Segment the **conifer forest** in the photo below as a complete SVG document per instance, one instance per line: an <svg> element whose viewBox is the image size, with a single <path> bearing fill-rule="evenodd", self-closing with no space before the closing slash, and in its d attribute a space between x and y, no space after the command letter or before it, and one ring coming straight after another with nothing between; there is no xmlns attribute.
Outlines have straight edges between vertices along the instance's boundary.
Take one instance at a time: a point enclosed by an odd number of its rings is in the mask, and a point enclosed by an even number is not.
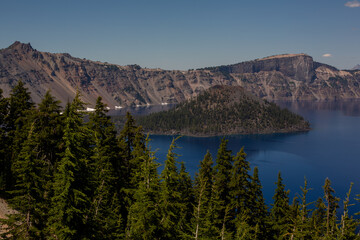
<svg viewBox="0 0 360 240"><path fill-rule="evenodd" d="M323 193L316 202L308 202L307 195L311 188L305 180L300 193L292 200L279 172L273 197L273 204L267 206L263 197L258 167L251 169L243 147L236 154L229 150L225 137L221 142L216 156L206 153L195 176L191 178L184 163L180 161L176 152L177 146L175 137L169 147L162 171L158 172L159 165L154 152L150 147L150 139L129 113L126 117L126 123L118 133L99 96L94 112L84 112L85 106L79 94L63 109L49 91L36 107L24 85L20 80L7 99L0 93L0 197L7 201L16 212L1 220L0 238L5 239L172 239L260 239L360 239L358 217L348 213L355 195L351 193L352 183L345 199L338 199L329 179L324 179Z"/></svg>

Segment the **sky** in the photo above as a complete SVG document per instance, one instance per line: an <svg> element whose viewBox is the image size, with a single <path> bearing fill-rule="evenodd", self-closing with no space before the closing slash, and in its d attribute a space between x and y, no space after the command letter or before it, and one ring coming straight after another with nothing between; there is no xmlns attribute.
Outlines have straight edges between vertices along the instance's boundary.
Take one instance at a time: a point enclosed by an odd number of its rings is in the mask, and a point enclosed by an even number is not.
<svg viewBox="0 0 360 240"><path fill-rule="evenodd" d="M6 48L15 41L30 43L36 50L57 53L68 53L76 57L122 65L137 64L142 67L184 70L237 63L278 54L293 53L305 53L313 57L315 61L326 63L341 69L349 69L360 63L360 1L336 0L221 0L216 1L210 0L87 0L0 0L0 48Z"/></svg>

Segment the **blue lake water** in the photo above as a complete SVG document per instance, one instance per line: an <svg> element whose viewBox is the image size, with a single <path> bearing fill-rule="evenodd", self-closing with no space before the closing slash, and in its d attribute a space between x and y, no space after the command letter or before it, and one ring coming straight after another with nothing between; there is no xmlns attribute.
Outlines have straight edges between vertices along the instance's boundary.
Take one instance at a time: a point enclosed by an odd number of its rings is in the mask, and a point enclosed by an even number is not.
<svg viewBox="0 0 360 240"><path fill-rule="evenodd" d="M268 204L272 203L273 196L278 173L280 170L287 189L290 189L290 198L300 191L300 186L303 186L305 175L308 181L308 186L313 189L308 195L310 201L315 201L319 196L323 196L322 187L327 176L331 180L337 196L341 198L340 206L350 186L350 182L354 182L352 198L355 198L355 194L360 194L360 100L339 102L279 102L280 105L300 114L310 121L312 130L305 133L254 135L239 135L225 137L229 140L228 148L232 150L234 155L243 145L247 156L247 160L251 163L251 167L258 166L265 199ZM178 160L185 162L188 171L193 177L198 168L199 164L208 149L215 158L222 137L197 138L193 137L182 137L176 142L180 148L176 152L181 155ZM168 148L172 140L173 136L163 136L153 135L151 143L152 150L157 150L156 155L160 164L164 162ZM350 208L351 213L360 211L360 203Z"/></svg>

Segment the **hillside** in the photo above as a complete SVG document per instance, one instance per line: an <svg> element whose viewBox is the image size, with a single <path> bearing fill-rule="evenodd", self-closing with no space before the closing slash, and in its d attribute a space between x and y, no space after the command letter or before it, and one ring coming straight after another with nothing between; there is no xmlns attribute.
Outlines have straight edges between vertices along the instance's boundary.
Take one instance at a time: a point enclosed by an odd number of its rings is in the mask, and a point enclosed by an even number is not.
<svg viewBox="0 0 360 240"><path fill-rule="evenodd" d="M200 136L265 133L286 132L305 131L309 130L309 123L305 121L302 117L291 112L286 109L281 109L276 105L260 99L245 91L242 87L220 86L214 86L192 99L182 103L173 109L166 111L155 113L138 118L138 123L143 126L145 131L155 134L174 134Z"/></svg>
<svg viewBox="0 0 360 240"><path fill-rule="evenodd" d="M216 85L223 85L240 86L259 97L269 100L314 100L360 98L360 70L350 71L342 71L330 66L312 61L312 57L304 54L292 54L278 55L231 65L184 71L141 68L137 65L122 66L83 59L73 57L66 53L52 53L37 51L29 44L16 42L7 48L0 50L0 88L4 90L4 96L9 96L10 90L21 79L26 83L26 87L30 90L34 101L39 102L47 90L51 89L53 95L64 104L73 98L77 89L81 90L84 101L94 106L97 97L102 96L105 103L111 107L169 103L178 103L197 95L202 91Z"/></svg>

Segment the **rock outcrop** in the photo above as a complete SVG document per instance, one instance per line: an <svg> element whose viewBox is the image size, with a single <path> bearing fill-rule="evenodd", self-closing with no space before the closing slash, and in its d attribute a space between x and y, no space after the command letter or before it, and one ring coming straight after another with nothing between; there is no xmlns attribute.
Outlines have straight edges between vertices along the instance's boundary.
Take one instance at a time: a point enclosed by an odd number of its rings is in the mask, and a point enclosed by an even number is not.
<svg viewBox="0 0 360 240"><path fill-rule="evenodd" d="M258 96L269 100L332 99L360 98L360 71L341 71L333 67L313 61L310 56L303 54L296 54L278 55L256 60L231 65L184 71L171 71L159 69L149 69L134 65L122 66L76 58L68 54L40 52L32 48L30 44L16 42L9 47L0 50L0 88L4 90L4 95L8 97L12 87L21 79L25 82L35 102L39 102L47 90L51 90L52 94L64 104L74 96L77 89L82 92L83 100L94 106L97 96L102 96L104 100L110 107L170 103L177 103L197 95L202 91L214 85L224 85L241 86Z"/></svg>

